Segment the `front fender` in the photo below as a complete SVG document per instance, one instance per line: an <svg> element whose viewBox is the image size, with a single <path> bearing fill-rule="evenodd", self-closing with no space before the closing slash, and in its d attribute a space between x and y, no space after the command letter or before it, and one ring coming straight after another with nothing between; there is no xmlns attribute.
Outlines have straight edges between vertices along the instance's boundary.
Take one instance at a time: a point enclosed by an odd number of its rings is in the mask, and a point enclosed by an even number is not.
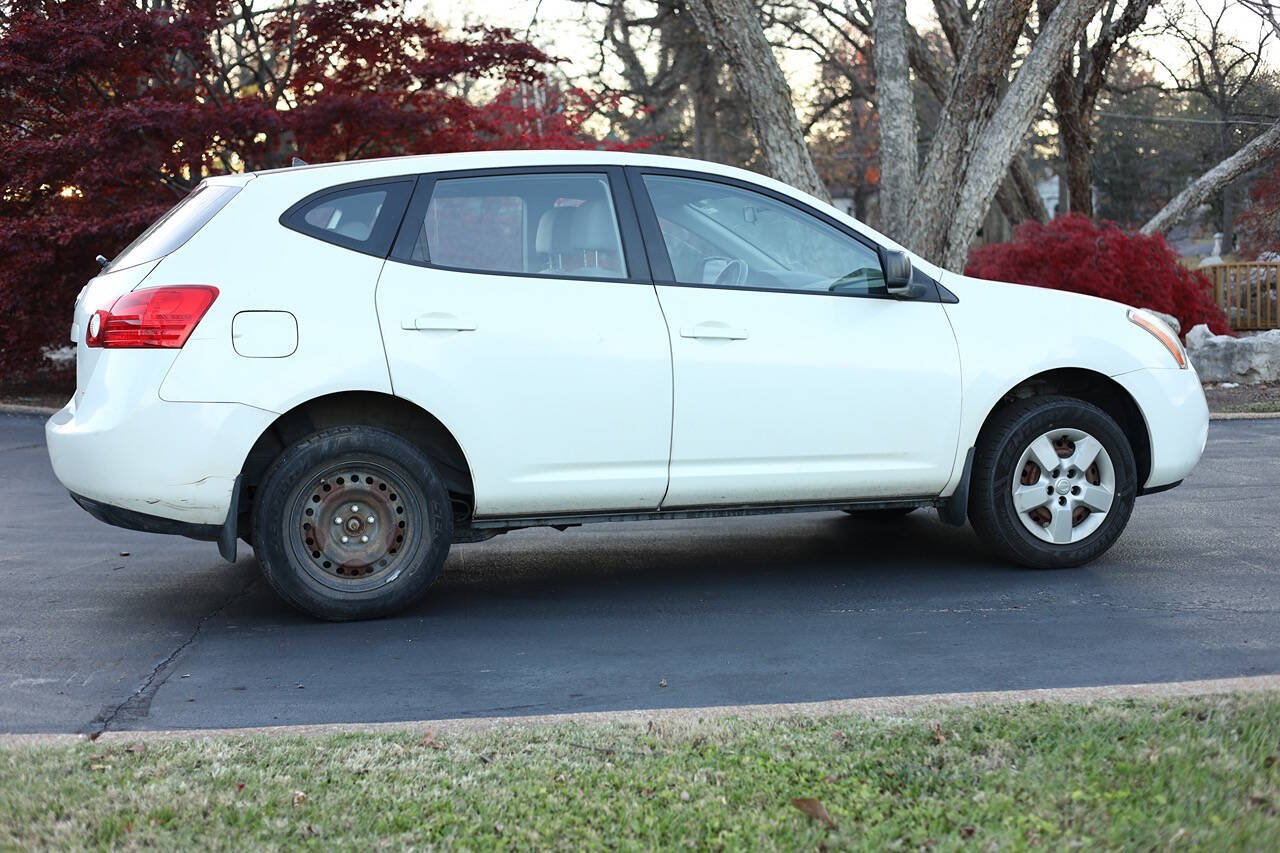
<svg viewBox="0 0 1280 853"><path fill-rule="evenodd" d="M983 423L1002 398L1019 384L1036 375L1059 369L1082 369L1112 378L1138 371L1170 368L1175 362L1159 340L1127 319L1129 307L1109 300L1050 289L979 280L947 273L941 282L959 298L957 303L944 305L955 335L960 356L963 396L960 432L960 447L974 446ZM958 483L963 467L963 454L958 459L945 495Z"/></svg>

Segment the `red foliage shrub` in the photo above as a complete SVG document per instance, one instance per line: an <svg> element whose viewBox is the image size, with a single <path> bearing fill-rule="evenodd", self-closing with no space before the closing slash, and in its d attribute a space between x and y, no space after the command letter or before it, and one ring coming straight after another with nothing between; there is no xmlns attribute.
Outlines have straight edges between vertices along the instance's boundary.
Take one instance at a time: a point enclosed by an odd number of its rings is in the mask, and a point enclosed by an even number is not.
<svg viewBox="0 0 1280 853"><path fill-rule="evenodd" d="M30 0L0 14L0 244L0 372L8 376L40 366L42 347L65 344L73 298L83 283L96 273L95 254L111 257L208 174L287 166L295 153L309 162L477 149L601 147L581 127L601 104L585 92L548 85L543 70L554 61L508 30L479 28L451 37L389 0L313 0L281 4L231 4L226 0L182 0L158 5L131 0ZM487 98L466 95L479 89Z"/></svg>
<svg viewBox="0 0 1280 853"><path fill-rule="evenodd" d="M972 251L965 272L968 276L1033 285L1093 295L1175 316L1185 332L1195 324L1206 323L1216 334L1230 331L1224 314L1212 297L1212 282L1205 276L1178 263L1177 255L1160 234L1151 237L1124 231L1113 222L1095 222L1077 213L1044 224L1029 221L1016 228L1011 242L981 246Z"/></svg>

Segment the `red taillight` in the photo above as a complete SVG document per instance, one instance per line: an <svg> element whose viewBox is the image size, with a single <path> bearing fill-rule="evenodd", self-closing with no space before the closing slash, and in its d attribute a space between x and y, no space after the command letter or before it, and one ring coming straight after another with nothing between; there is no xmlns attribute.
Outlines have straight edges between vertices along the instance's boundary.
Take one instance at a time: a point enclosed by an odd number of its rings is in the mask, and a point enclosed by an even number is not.
<svg viewBox="0 0 1280 853"><path fill-rule="evenodd" d="M182 285L141 289L123 295L107 310L99 310L90 316L85 343L92 347L117 348L181 348L218 295L217 287L201 285Z"/></svg>

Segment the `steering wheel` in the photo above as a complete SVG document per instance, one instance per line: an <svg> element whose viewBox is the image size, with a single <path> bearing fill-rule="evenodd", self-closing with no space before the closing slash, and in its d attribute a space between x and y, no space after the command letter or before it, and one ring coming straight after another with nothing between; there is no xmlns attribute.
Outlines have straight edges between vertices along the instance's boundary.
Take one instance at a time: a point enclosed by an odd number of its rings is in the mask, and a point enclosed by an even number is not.
<svg viewBox="0 0 1280 853"><path fill-rule="evenodd" d="M745 261L737 258L732 258L715 278L714 285L721 286L740 286L746 283L748 272L748 267Z"/></svg>

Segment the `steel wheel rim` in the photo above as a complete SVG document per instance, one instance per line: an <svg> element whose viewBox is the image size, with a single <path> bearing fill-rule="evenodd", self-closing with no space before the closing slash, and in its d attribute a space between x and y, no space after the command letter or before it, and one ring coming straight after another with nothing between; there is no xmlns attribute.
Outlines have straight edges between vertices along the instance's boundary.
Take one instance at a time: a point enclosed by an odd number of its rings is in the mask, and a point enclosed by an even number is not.
<svg viewBox="0 0 1280 853"><path fill-rule="evenodd" d="M1086 431L1074 428L1055 428L1040 435L1023 451L1012 473L1011 499L1014 512L1023 526L1038 539L1053 545L1067 545L1079 543L1095 533L1103 524L1114 502L1116 493L1116 474L1113 462L1103 445Z"/></svg>
<svg viewBox="0 0 1280 853"><path fill-rule="evenodd" d="M332 463L302 482L292 495L286 533L295 561L312 580L338 592L357 593L381 587L395 580L408 565L418 539L429 534L415 490L408 487L408 477L386 465L358 458Z"/></svg>

